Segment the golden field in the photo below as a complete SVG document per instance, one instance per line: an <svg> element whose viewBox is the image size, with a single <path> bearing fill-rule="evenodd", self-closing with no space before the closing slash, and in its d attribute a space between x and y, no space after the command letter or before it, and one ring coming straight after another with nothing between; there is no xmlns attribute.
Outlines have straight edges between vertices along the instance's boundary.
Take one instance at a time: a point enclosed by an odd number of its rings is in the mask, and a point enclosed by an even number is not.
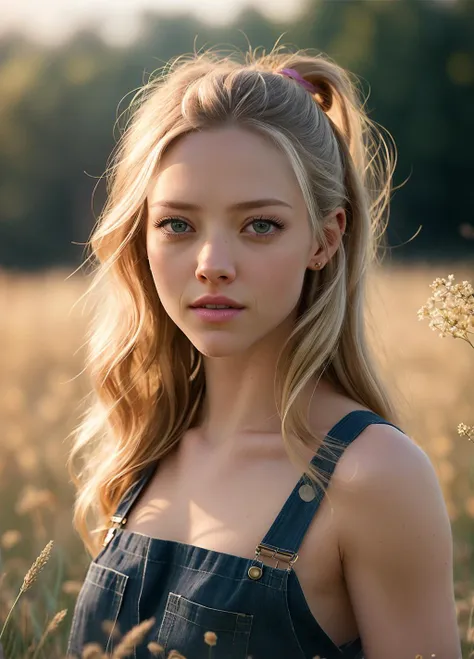
<svg viewBox="0 0 474 659"><path fill-rule="evenodd" d="M88 374L83 374L88 306L84 301L74 306L90 280L63 270L35 276L0 274L0 498L0 630L18 594L26 573L50 540L54 541L51 556L32 586L19 598L2 639L6 659L35 657L34 648L54 614L67 609L67 614L44 641L40 656L54 659L64 656L75 599L90 560L71 525L74 492L65 467L72 428L78 423L81 399L89 392ZM449 337L441 338L416 313L429 297L432 280L454 274L456 282L467 280L474 284L474 265L388 265L377 269L369 284L369 335L402 416L402 428L428 453L437 471L452 523L455 554L455 581L460 634L463 641L463 657L468 658L474 646L474 624L470 617L474 609L474 570L472 552L474 537L474 490L473 483L474 443L456 433L459 422L474 425L474 354L467 342Z"/></svg>

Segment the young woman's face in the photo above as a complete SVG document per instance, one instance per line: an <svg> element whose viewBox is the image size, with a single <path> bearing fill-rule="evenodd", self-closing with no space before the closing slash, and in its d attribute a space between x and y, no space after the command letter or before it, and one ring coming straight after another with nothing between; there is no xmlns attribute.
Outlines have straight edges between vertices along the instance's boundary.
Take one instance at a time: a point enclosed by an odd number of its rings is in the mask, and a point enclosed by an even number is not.
<svg viewBox="0 0 474 659"><path fill-rule="evenodd" d="M285 156L263 138L243 129L233 127L187 134L169 148L160 164L158 175L153 181L148 198L148 218L146 230L146 245L151 270L158 294L166 312L199 351L206 356L224 357L239 354L291 327L302 288L306 268L313 263L316 244L312 242L307 212L302 194L290 165ZM245 307L230 319L211 322L189 307L203 295L223 295ZM263 206L249 204L247 208L233 209L234 204L269 199ZM171 220L160 227L155 226L165 219ZM186 203L197 208L185 208Z"/></svg>

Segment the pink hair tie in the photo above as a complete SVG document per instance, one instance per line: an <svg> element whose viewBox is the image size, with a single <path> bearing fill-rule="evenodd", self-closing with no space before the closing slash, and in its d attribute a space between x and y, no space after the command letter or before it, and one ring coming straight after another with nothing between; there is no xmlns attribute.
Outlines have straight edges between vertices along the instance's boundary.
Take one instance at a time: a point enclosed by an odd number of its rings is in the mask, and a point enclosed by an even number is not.
<svg viewBox="0 0 474 659"><path fill-rule="evenodd" d="M318 91L316 86L302 77L295 69L284 68L279 70L275 71L275 73L284 75L294 79L306 89L314 94Z"/></svg>

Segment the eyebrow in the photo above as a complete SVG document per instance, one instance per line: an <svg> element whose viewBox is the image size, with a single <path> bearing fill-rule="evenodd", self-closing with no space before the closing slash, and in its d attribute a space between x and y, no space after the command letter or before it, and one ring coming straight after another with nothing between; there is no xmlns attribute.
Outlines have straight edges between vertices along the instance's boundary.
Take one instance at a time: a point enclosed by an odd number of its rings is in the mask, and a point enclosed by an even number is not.
<svg viewBox="0 0 474 659"><path fill-rule="evenodd" d="M244 201L233 204L228 207L228 211L237 210L246 210L256 208L271 206L284 206L292 209L291 205L281 200L272 198L267 198L265 199L260 199ZM150 207L159 206L170 208L186 210L204 210L199 205L177 200L160 200L150 205Z"/></svg>

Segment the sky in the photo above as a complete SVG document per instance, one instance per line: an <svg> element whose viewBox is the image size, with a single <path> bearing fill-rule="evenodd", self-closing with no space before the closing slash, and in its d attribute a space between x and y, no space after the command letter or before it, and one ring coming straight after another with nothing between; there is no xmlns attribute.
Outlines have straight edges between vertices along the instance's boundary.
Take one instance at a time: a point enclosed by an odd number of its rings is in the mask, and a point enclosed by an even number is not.
<svg viewBox="0 0 474 659"><path fill-rule="evenodd" d="M301 13L305 5L305 0L236 0L0 0L0 36L12 30L18 31L39 42L55 45L59 45L68 39L76 29L93 23L102 38L112 45L126 45L134 40L140 30L140 10L153 10L158 13L169 14L178 11L188 11L202 21L216 25L223 24L232 20L242 8L250 5L258 9L267 17L282 23L289 21Z"/></svg>

